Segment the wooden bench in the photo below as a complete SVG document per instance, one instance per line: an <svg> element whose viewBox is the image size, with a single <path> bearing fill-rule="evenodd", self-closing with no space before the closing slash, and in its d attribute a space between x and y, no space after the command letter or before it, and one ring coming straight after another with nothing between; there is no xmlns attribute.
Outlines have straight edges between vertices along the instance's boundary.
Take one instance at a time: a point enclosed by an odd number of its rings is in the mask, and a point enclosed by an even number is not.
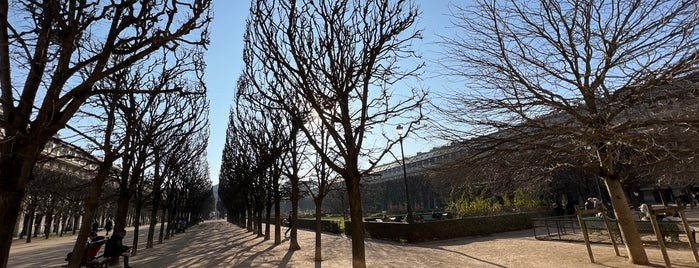
<svg viewBox="0 0 699 268"><path fill-rule="evenodd" d="M679 241L679 235L685 233L682 222L674 221L660 221L657 223L664 238L667 236L671 238L671 241L675 242ZM589 230L607 230L607 229L603 220L595 217L588 217L583 219L586 225ZM651 221L635 221L636 228L640 234L655 234ZM619 226L615 220L610 220L610 226L616 237L620 237ZM696 230L692 229L690 234L687 235L688 239L692 239L696 242Z"/></svg>
<svg viewBox="0 0 699 268"><path fill-rule="evenodd" d="M119 257L106 257L102 255L97 255L100 251L108 239L104 238L99 240L88 243L86 246L84 255L80 265L80 267L84 266L90 268L95 268L108 267L111 260ZM66 259L67 262L70 258L70 254ZM63 265L64 268L68 265Z"/></svg>
<svg viewBox="0 0 699 268"><path fill-rule="evenodd" d="M102 255L100 255L95 258L90 260L85 263L87 268L94 268L109 267L109 263L115 258L119 258L118 257L106 257Z"/></svg>

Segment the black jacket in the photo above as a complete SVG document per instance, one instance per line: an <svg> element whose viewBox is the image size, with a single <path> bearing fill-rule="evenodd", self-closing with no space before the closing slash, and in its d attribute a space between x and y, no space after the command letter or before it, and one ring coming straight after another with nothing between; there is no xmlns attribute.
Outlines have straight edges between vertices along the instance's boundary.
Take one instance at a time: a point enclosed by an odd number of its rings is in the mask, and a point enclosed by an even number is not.
<svg viewBox="0 0 699 268"><path fill-rule="evenodd" d="M114 233L109 239L106 244L104 252L104 256L108 257L119 256L121 255L128 250L127 246L123 245L123 237L117 233Z"/></svg>

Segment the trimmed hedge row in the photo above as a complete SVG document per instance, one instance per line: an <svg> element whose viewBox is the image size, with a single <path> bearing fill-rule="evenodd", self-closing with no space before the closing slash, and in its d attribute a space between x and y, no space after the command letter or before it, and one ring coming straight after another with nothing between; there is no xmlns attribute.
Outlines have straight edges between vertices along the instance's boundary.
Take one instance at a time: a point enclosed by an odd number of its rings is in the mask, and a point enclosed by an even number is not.
<svg viewBox="0 0 699 268"><path fill-rule="evenodd" d="M398 223L365 222L365 228L367 236L378 239L408 242L420 242L434 240L440 240L461 237L505 232L532 228L532 218L536 215L521 213L519 214L510 214L482 217L471 217L467 218L426 222L410 224Z"/></svg>
<svg viewBox="0 0 699 268"><path fill-rule="evenodd" d="M335 221L323 220L321 220L321 226L322 232L326 232L340 234L341 232L339 222ZM304 229L315 230L315 220L313 219L298 219L298 228L300 229Z"/></svg>
<svg viewBox="0 0 699 268"><path fill-rule="evenodd" d="M376 239L415 243L434 240L440 240L470 236L482 235L528 229L533 228L532 218L536 218L540 214L532 213L520 213L516 214L508 214L493 216L473 217L457 219L424 222L411 224L387 222L364 222L367 236ZM342 232L338 221L321 220L322 232L334 233L338 234ZM298 228L302 229L315 230L315 220L311 219L298 219ZM345 234L350 235L349 228L345 228ZM344 226L349 226L349 220Z"/></svg>

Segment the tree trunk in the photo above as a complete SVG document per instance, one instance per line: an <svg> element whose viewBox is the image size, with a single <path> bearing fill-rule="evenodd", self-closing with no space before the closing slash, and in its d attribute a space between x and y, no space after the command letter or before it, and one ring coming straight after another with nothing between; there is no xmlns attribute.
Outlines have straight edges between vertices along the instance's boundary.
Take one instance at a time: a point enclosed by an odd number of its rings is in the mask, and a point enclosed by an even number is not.
<svg viewBox="0 0 699 268"><path fill-rule="evenodd" d="M135 210L135 215L134 222L133 227L134 225L132 249L131 255L136 256L137 254L137 250L138 240L140 228L141 221L140 217L142 208L141 200L138 200Z"/></svg>
<svg viewBox="0 0 699 268"><path fill-rule="evenodd" d="M21 210L23 201L27 188L27 184L31 177L32 171L37 158L46 141L35 139L32 144L25 144L18 142L13 142L9 141L1 144L0 173L0 267L6 267L9 260L9 253L11 246L16 224ZM34 223L30 221L30 225Z"/></svg>
<svg viewBox="0 0 699 268"><path fill-rule="evenodd" d="M9 257L9 253L14 235L14 229L20 210L22 201L24 194L24 188L8 189L9 187L3 184L0 188L0 263L0 267L6 267ZM0 175L6 176L4 168ZM2 178L2 181L6 181L6 178Z"/></svg>
<svg viewBox="0 0 699 268"><path fill-rule="evenodd" d="M164 240L169 240L173 233L173 229L176 228L176 224L177 224L175 217L175 212L174 214L173 209L172 207L168 209L167 216L167 223Z"/></svg>
<svg viewBox="0 0 699 268"><path fill-rule="evenodd" d="M135 205L134 212L134 220L133 224L134 228L133 235L132 251L131 254L136 257L137 253L138 239L139 235L142 216L143 205L144 199L143 194L144 190L143 189L145 182L134 180L132 182L132 186L130 190L131 196L136 195ZM141 169L139 168L136 174L139 174L140 179ZM137 177L132 177L133 179Z"/></svg>
<svg viewBox="0 0 699 268"><path fill-rule="evenodd" d="M280 194L278 179L277 179L273 181L274 195L274 200L275 234L275 239L274 244L277 245L281 244L281 221L282 223L281 214L281 210L280 206L281 198L281 192Z"/></svg>
<svg viewBox="0 0 699 268"><path fill-rule="evenodd" d="M171 232L173 228L173 224L175 223L173 210L174 212L174 202L175 204L174 198L175 200L174 182L173 182L167 187L168 189L167 200L166 205L167 203L166 211L163 213L168 212L163 216L167 215L167 220L163 219L164 222L167 222L167 226L166 226L164 239L167 240L170 238ZM162 240L159 242L162 243Z"/></svg>
<svg viewBox="0 0 699 268"><path fill-rule="evenodd" d="M68 216L64 214L61 218L61 222L60 227L59 237L62 237L66 230L66 227L69 222L71 222L68 220L70 220L69 216Z"/></svg>
<svg viewBox="0 0 699 268"><path fill-rule="evenodd" d="M117 201L117 207L115 215L114 224L114 230L117 231L123 229L127 226L129 206L130 197L128 188L126 189L121 189L118 196Z"/></svg>
<svg viewBox="0 0 699 268"><path fill-rule="evenodd" d="M156 226L158 222L157 219L158 205L156 205L160 202L158 196L157 200L155 197L154 199L150 216L148 232L147 238L146 249L152 248L154 244L153 245L154 239L154 235L156 230ZM154 196L156 195L155 193Z"/></svg>
<svg viewBox="0 0 699 268"><path fill-rule="evenodd" d="M162 244L164 238L166 226L165 226L167 221L166 220L167 207L161 210L161 222L160 229L159 233L158 244Z"/></svg>
<svg viewBox="0 0 699 268"><path fill-rule="evenodd" d="M35 219L35 209L33 208L30 209L29 218L29 222L26 235L27 235L26 242L27 243L31 243L31 237L32 239L34 225Z"/></svg>
<svg viewBox="0 0 699 268"><path fill-rule="evenodd" d="M53 231L54 235L59 236L61 223L61 220L63 217L62 213L60 214L55 215L54 220L55 218L53 225Z"/></svg>
<svg viewBox="0 0 699 268"><path fill-rule="evenodd" d="M40 234L40 229L41 223L44 218L45 214L41 213L43 214L38 214L38 215L34 222L34 231L33 235L34 237L38 237L39 232Z"/></svg>
<svg viewBox="0 0 699 268"><path fill-rule="evenodd" d="M48 239L50 235L51 231L51 227L54 219L53 218L53 209L51 209L47 212L44 227L44 235L45 239Z"/></svg>
<svg viewBox="0 0 699 268"><path fill-rule="evenodd" d="M297 234L298 222L298 203L300 198L299 191L300 191L299 186L299 177L295 177L290 180L291 182L291 191L292 215L292 219L290 223L291 233L291 238L289 248L289 250L300 250L301 248L298 242Z"/></svg>
<svg viewBox="0 0 699 268"><path fill-rule="evenodd" d="M259 209L256 209L255 216L256 214L255 223L255 232L256 232L258 237L264 237L262 226L262 217L263 211Z"/></svg>
<svg viewBox="0 0 699 268"><path fill-rule="evenodd" d="M354 268L366 268L365 257L365 251L364 238L365 234L362 211L359 177L350 175L345 179L348 193L350 209L350 218L351 222L350 227L352 239L352 263Z"/></svg>
<svg viewBox="0 0 699 268"><path fill-rule="evenodd" d="M617 178L605 178L605 183L611 198L612 205L618 222L623 240L626 246L628 257L629 255L629 263L645 265L649 263L641 238L635 225L634 218L629 208L629 205L625 197L623 189L620 180Z"/></svg>
<svg viewBox="0 0 699 268"><path fill-rule="evenodd" d="M23 222L22 229L19 234L18 238L21 240L26 235L28 226L29 224L29 219L30 217L28 213L25 213L23 218Z"/></svg>
<svg viewBox="0 0 699 268"><path fill-rule="evenodd" d="M322 237L322 224L321 220L322 206L322 197L314 197L315 209L315 252L314 261L322 261L322 249L321 245L322 245L321 241Z"/></svg>
<svg viewBox="0 0 699 268"><path fill-rule="evenodd" d="M158 203L157 199L154 199L153 206L152 210L151 211L148 230L147 238L146 249L152 248L153 247L153 243L156 225L157 225L157 214L158 210L156 203Z"/></svg>
<svg viewBox="0 0 699 268"><path fill-rule="evenodd" d="M72 234L75 235L77 230L79 227L80 219L81 215L77 212L78 210L77 208L74 212L73 225L72 230Z"/></svg>
<svg viewBox="0 0 699 268"><path fill-rule="evenodd" d="M148 234L147 238L146 249L153 248L153 242L155 229L157 222L157 214L161 200L161 189L164 179L164 178L160 173L160 162L161 158L158 150L154 151L154 173L152 205L151 213L150 217Z"/></svg>
<svg viewBox="0 0 699 268"><path fill-rule="evenodd" d="M247 217L246 217L248 209L246 206L238 211L238 220L237 224L242 228L247 228Z"/></svg>
<svg viewBox="0 0 699 268"><path fill-rule="evenodd" d="M108 155L100 166L97 174L90 184L89 187L89 192L84 204L84 213L82 216L82 223L80 227L80 232L73 248L74 253L71 258L68 265L69 268L78 267L81 263L87 239L91 230L91 225L99 207L100 197L103 192L103 186L104 182L108 177L110 171L114 160L113 157ZM77 228L78 216L75 216L74 227L73 231L75 234L75 229Z"/></svg>
<svg viewBox="0 0 699 268"><path fill-rule="evenodd" d="M247 211L246 218L247 231L250 232L254 232L254 224L253 226L254 220L254 210L252 205L249 205L246 211Z"/></svg>
<svg viewBox="0 0 699 268"><path fill-rule="evenodd" d="M264 240L270 240L271 238L271 221L272 201L272 193L268 192L265 205L266 207L265 212L266 210L265 220L266 218L265 231L265 235Z"/></svg>

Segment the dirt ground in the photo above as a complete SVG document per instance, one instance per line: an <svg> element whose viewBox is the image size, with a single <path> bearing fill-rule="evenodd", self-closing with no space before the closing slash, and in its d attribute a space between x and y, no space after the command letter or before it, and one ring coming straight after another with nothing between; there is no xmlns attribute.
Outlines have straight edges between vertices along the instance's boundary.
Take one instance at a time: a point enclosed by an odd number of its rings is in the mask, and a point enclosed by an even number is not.
<svg viewBox="0 0 699 268"><path fill-rule="evenodd" d="M535 240L531 229L485 236L462 238L413 244L408 244L369 239L365 240L367 267L665 267L661 251L656 247L647 247L646 251L651 262L651 266L629 265L624 246L620 247L620 256L615 256L612 245L594 244L592 250L596 263L591 263L584 244L578 243ZM140 234L138 255L131 257L130 266L135 267L351 267L351 239L345 236L329 234L322 234L322 262L314 262L314 232L299 230L300 250L288 251L289 239L284 239L280 245L274 245L273 240L266 240L224 221L207 221L188 229L185 233L177 235L152 249L145 249L145 233ZM9 267L59 267L65 264L64 258L66 253L71 250L75 237L63 237L46 240L39 238L28 244L15 240L10 253ZM699 263L695 261L690 249L667 249L673 267L699 267ZM132 238L130 229L124 242L131 243Z"/></svg>

